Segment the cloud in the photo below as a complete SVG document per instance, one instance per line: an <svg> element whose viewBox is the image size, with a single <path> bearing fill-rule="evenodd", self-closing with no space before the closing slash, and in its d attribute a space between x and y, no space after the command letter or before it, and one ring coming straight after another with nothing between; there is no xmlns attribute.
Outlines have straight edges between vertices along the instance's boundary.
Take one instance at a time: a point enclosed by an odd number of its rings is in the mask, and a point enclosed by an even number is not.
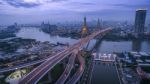
<svg viewBox="0 0 150 84"><path fill-rule="evenodd" d="M19 8L19 7L30 8L35 7L41 5L38 3L32 3L26 2L19 0L2 0L5 2L14 7Z"/></svg>
<svg viewBox="0 0 150 84"><path fill-rule="evenodd" d="M67 0L51 0L51 2L58 2L65 1L69 1Z"/></svg>
<svg viewBox="0 0 150 84"><path fill-rule="evenodd" d="M77 20L81 17L85 16L93 18L97 17L110 20L117 20L115 19L125 20L129 19L130 20L134 20L135 14L135 10L138 8L148 8L147 15L147 19L149 19L150 17L150 10L149 12L150 6L150 0L108 0L0 0L0 19L1 19L6 22L3 22L4 23L8 23L16 21L24 23L29 22L40 21L45 20L52 19L55 21L59 20L57 21L72 20L77 19ZM2 22L3 21L0 21L1 24Z"/></svg>
<svg viewBox="0 0 150 84"><path fill-rule="evenodd" d="M53 2L57 3L56 2L58 3L59 2L69 1L67 0L3 0L3 2L5 2L11 6L18 8L22 7L27 8L37 7L38 6L50 3L55 3ZM1 1L0 3L1 5Z"/></svg>
<svg viewBox="0 0 150 84"><path fill-rule="evenodd" d="M75 4L78 6L91 5L97 5L95 3L85 2L70 2L72 5Z"/></svg>
<svg viewBox="0 0 150 84"><path fill-rule="evenodd" d="M0 6L1 5L4 3L0 2Z"/></svg>
<svg viewBox="0 0 150 84"><path fill-rule="evenodd" d="M130 8L150 8L150 4L113 4L113 6L119 7Z"/></svg>

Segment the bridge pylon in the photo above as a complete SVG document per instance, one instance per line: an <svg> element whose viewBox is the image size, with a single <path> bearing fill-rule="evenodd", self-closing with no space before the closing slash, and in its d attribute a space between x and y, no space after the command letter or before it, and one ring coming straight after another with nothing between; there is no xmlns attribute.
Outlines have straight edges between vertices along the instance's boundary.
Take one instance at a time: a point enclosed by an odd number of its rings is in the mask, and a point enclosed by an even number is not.
<svg viewBox="0 0 150 84"><path fill-rule="evenodd" d="M86 17L84 17L84 21L81 33L81 37L84 37L88 35L89 31L88 30L86 21Z"/></svg>
<svg viewBox="0 0 150 84"><path fill-rule="evenodd" d="M98 30L102 30L102 26L98 17L97 24L97 28Z"/></svg>

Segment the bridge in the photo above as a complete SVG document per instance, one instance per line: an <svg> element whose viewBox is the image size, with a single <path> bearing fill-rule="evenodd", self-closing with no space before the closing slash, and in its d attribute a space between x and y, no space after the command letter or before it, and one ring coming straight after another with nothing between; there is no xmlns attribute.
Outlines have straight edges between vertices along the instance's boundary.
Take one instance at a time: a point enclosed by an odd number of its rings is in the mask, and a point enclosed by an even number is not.
<svg viewBox="0 0 150 84"><path fill-rule="evenodd" d="M57 64L65 58L69 56L69 55L74 56L74 57L69 59L70 60L72 61L69 61L69 65L66 66L68 67L72 67L73 62L74 63L73 61L75 60L75 56L77 55L77 53L83 46L85 44L95 37L99 35L102 36L111 31L112 29L113 28L108 28L106 29L100 30L92 33L92 34L85 37L86 38L81 38L80 41L69 47L61 52L56 54L56 55L53 56L53 58L47 58L47 60L34 69L28 74L19 80L19 84L35 84L49 71ZM79 60L80 64L80 66L76 73L73 76L67 83L68 84L75 84L79 79L81 77L84 70L84 60L80 55L78 56L77 56ZM64 73L63 73L64 75L62 75L62 77L60 77L60 79L55 83L59 82L59 80L63 80L65 81L68 76L68 75L70 72L70 70L66 68ZM61 78L64 76L65 75L66 75L66 78ZM72 54L74 55L71 55Z"/></svg>
<svg viewBox="0 0 150 84"><path fill-rule="evenodd" d="M64 84L70 74L72 69L73 69L74 64L76 55L77 55L77 51L76 53L73 53L71 57L70 55L69 61L66 68L65 69L63 73L57 81L56 84Z"/></svg>

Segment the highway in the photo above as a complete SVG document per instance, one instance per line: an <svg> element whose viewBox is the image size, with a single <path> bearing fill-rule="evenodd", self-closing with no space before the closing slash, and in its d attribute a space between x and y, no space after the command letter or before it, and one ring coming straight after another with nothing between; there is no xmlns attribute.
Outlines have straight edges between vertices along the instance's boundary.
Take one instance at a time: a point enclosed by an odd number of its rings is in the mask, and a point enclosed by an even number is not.
<svg viewBox="0 0 150 84"><path fill-rule="evenodd" d="M53 57L53 59L49 59L45 62L36 68L27 75L26 75L24 79L23 77L23 80L18 83L20 84L34 84L38 82L38 79L39 81L41 77L42 77L51 69L58 63L62 60L59 60L64 58L66 53L65 54L66 51L63 52L59 53L55 56L55 60ZM62 56L62 58L59 57ZM70 52L66 52L68 53ZM70 54L66 54L68 55Z"/></svg>
<svg viewBox="0 0 150 84"><path fill-rule="evenodd" d="M41 59L43 60L34 61L27 63L26 63L19 65L5 68L1 69L0 68L0 73L2 73L15 70L18 69L19 69L30 66L43 62L45 60Z"/></svg>
<svg viewBox="0 0 150 84"><path fill-rule="evenodd" d="M18 69L19 69L31 66L37 64L44 62L44 61L48 59L45 58L40 60L34 61L33 61L26 63L14 66L1 69L0 68L0 73L2 73L15 70ZM51 59L54 57L52 56L50 57L48 58Z"/></svg>
<svg viewBox="0 0 150 84"><path fill-rule="evenodd" d="M82 54L78 54L78 56L77 56L80 63L80 66L77 71L73 76L66 84L76 84L82 75L84 71L85 64L85 60L84 59L81 55Z"/></svg>
<svg viewBox="0 0 150 84"><path fill-rule="evenodd" d="M104 29L100 31L97 31L88 36L84 38L80 39L80 41L71 46L59 53L53 56L55 57L51 59L48 59L40 65L33 70L27 75L23 77L23 78L19 80L19 84L36 84L46 73L50 70L58 63L73 52L75 50L79 50L79 48L80 48L85 44L96 36L100 34L104 34L108 33L111 29L112 31L112 28L106 28L108 29Z"/></svg>
<svg viewBox="0 0 150 84"><path fill-rule="evenodd" d="M75 59L77 54L77 52L74 53L73 52L69 59L69 61L66 68L65 69L63 73L60 77L56 82L55 84L64 84L66 80L69 76L71 71L74 66Z"/></svg>

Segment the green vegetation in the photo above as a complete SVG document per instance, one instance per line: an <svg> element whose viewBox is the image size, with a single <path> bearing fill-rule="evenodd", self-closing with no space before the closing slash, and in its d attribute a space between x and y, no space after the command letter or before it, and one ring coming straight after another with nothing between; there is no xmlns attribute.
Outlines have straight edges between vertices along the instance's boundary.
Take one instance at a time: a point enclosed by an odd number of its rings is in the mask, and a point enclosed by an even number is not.
<svg viewBox="0 0 150 84"><path fill-rule="evenodd" d="M4 39L10 37L15 37L16 35L12 33L0 32L0 39Z"/></svg>
<svg viewBox="0 0 150 84"><path fill-rule="evenodd" d="M41 79L40 80L38 83L38 84L42 84L42 82L48 81L48 74L47 74Z"/></svg>
<svg viewBox="0 0 150 84"><path fill-rule="evenodd" d="M6 78L7 80L12 79L16 79L20 76L17 75L21 73L22 76L30 72L31 71L30 68L22 68L24 69L20 69L18 72L18 70L16 71L12 71L3 73L2 75L4 75L4 77L0 78L0 84L10 84L6 82Z"/></svg>
<svg viewBox="0 0 150 84"><path fill-rule="evenodd" d="M51 75L53 79L51 80L55 81L60 77L63 72L63 64L58 64L52 69L51 74Z"/></svg>
<svg viewBox="0 0 150 84"><path fill-rule="evenodd" d="M146 73L150 73L150 67L141 67L143 71L148 72Z"/></svg>
<svg viewBox="0 0 150 84"><path fill-rule="evenodd" d="M5 53L12 52L13 52L17 50L19 46L20 47L22 45L26 45L31 43L32 42L36 40L29 39L15 38L14 39L10 39L10 40L4 42L0 42L0 51L7 52Z"/></svg>

